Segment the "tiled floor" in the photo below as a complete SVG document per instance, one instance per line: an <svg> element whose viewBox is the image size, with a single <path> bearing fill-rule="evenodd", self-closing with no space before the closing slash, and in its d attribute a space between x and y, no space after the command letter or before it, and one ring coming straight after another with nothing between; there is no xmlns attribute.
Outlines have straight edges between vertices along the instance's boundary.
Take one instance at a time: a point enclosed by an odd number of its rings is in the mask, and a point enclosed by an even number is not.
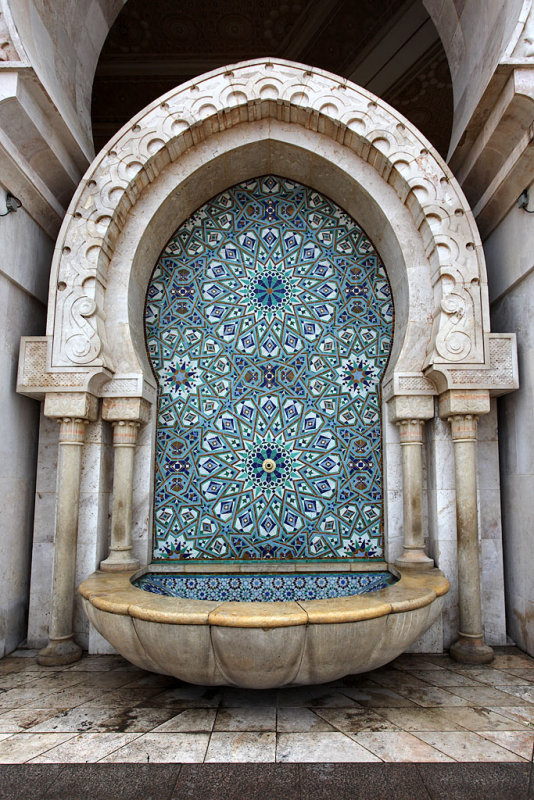
<svg viewBox="0 0 534 800"><path fill-rule="evenodd" d="M365 762L501 762L531 763L534 740L534 660L514 648L500 648L492 666L471 668L457 664L445 656L404 655L385 668L325 685L266 691L250 691L230 688L190 686L171 678L145 673L116 656L87 657L73 666L56 670L38 666L31 651L20 651L0 661L0 764L167 763Z"/></svg>

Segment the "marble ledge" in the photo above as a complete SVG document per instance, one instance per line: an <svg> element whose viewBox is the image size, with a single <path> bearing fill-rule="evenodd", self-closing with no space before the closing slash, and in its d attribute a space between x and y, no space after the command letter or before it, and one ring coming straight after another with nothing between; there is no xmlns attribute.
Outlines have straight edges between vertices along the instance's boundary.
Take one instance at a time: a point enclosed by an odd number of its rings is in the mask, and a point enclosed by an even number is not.
<svg viewBox="0 0 534 800"><path fill-rule="evenodd" d="M268 629L307 624L330 624L359 621L423 608L448 592L450 583L438 569L426 572L409 574L403 573L396 584L372 593L322 600L263 603L238 603L171 598L148 593L133 586L130 578L138 573L106 573L96 572L80 585L79 592L94 608L110 613L158 623Z"/></svg>

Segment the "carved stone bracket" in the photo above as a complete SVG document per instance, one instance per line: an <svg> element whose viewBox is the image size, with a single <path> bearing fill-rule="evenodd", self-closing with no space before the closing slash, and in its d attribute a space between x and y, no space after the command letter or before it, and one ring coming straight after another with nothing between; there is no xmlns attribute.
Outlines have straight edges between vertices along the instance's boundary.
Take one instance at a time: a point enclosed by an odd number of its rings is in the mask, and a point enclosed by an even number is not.
<svg viewBox="0 0 534 800"><path fill-rule="evenodd" d="M141 398L151 404L156 400L156 388L139 373L117 374L113 375L110 371L101 367L83 368L78 367L62 368L52 367L50 363L51 349L51 337L21 337L17 382L17 392L38 400L43 400L46 394L74 392L90 392L93 396L111 398L130 397L135 400Z"/></svg>
<svg viewBox="0 0 534 800"><path fill-rule="evenodd" d="M516 336L512 334L488 333L486 337L486 346L485 350L488 357L487 363L479 365L434 365L425 371L425 375L433 382L440 393L450 390L488 390L492 396L498 396L517 389L519 385Z"/></svg>

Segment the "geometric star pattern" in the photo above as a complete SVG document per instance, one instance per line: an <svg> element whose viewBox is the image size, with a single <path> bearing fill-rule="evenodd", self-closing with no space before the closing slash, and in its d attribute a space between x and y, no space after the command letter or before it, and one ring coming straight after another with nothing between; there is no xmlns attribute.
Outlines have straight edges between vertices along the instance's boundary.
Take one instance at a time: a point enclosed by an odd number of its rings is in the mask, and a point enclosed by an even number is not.
<svg viewBox="0 0 534 800"><path fill-rule="evenodd" d="M381 590L396 582L396 578L389 572L351 572L339 574L329 572L320 574L238 574L184 575L153 573L146 573L135 580L134 585L149 592L166 596L213 601L267 602L286 601L300 601L341 597Z"/></svg>
<svg viewBox="0 0 534 800"><path fill-rule="evenodd" d="M319 192L290 180L270 175L241 183L213 198L184 222L166 246L156 266L148 288L145 315L147 350L159 384L154 511L154 561L193 560L214 561L360 559L383 558L383 520L381 382L391 349L393 318L391 291L383 264L368 237L348 214Z"/></svg>

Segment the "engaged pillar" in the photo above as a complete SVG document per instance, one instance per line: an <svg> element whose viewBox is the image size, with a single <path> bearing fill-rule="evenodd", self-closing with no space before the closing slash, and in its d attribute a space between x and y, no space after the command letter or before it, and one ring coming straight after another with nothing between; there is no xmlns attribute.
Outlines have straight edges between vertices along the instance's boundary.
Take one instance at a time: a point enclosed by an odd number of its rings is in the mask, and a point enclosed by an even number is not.
<svg viewBox="0 0 534 800"><path fill-rule="evenodd" d="M86 427L89 421L96 419L97 400L91 395L76 393L71 394L46 395L44 412L46 416L55 417L60 425L58 453L58 468L56 522L51 616L49 632L49 643L38 655L38 663L48 666L64 665L72 663L80 659L83 650L73 641L73 614L80 486L81 459ZM70 409L71 415L66 414Z"/></svg>
<svg viewBox="0 0 534 800"><path fill-rule="evenodd" d="M389 418L399 426L402 455L403 506L404 535L403 554L395 563L400 568L415 570L424 570L433 569L434 561L426 555L424 547L424 536L422 510L423 484L422 460L423 429L426 420L434 417L434 400L432 396L396 396L389 403Z"/></svg>
<svg viewBox="0 0 534 800"><path fill-rule="evenodd" d="M132 515L133 493L134 459L138 432L140 425L147 421L149 407L145 400L138 398L105 398L103 402L103 419L112 423L113 429L114 468L113 475L113 493L110 548L109 556L100 563L100 570L114 572L122 571L131 571L139 568L139 560L132 557Z"/></svg>
<svg viewBox="0 0 534 800"><path fill-rule="evenodd" d="M461 663L490 663L494 656L492 648L485 644L482 623L479 552L477 497L477 465L476 454L477 422L479 414L490 412L489 394L485 392L458 393L451 390L440 397L440 416L447 418L450 424L454 449L456 500L458 581L459 605L459 623L458 640L450 648L450 656Z"/></svg>

